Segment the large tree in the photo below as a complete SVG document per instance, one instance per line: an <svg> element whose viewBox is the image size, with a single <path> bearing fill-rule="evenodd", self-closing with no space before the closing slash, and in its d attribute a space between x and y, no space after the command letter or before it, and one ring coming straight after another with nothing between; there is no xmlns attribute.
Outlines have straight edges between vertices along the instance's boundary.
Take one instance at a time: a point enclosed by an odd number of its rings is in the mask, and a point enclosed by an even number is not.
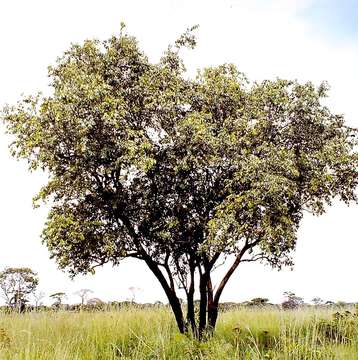
<svg viewBox="0 0 358 360"><path fill-rule="evenodd" d="M33 294L38 286L39 280L37 275L32 269L28 268L11 268L9 267L0 272L0 287L4 298L8 306L21 311L23 310L25 305L28 301L29 295Z"/></svg>
<svg viewBox="0 0 358 360"><path fill-rule="evenodd" d="M194 79L189 79L179 53L181 46L195 47L195 39L190 31L186 32L164 54L159 63L151 63L139 49L136 40L122 31L119 36L103 42L89 40L80 45L73 45L49 71L53 93L46 97L40 95L23 99L15 106L5 108L3 115L9 133L16 137L11 147L14 155L28 160L31 169L43 168L49 175L49 180L36 199L48 200L51 208L43 233L43 240L61 268L69 270L72 275L90 272L109 261L117 266L126 257L143 260L162 286L174 313L179 330L183 332L190 330L199 338L206 330L215 328L220 297L230 277L240 264L246 261L265 261L278 268L291 263L290 255L295 247L297 230L305 209L320 215L335 197L348 203L357 199L353 191L357 185L357 131L344 125L343 116L333 114L320 101L326 96L328 86L280 79L251 84L232 64L203 69ZM212 270L223 260L232 261L225 275L215 287L212 281ZM184 309L177 294L179 288L184 289L187 299ZM200 297L198 316L194 308L195 291Z"/></svg>

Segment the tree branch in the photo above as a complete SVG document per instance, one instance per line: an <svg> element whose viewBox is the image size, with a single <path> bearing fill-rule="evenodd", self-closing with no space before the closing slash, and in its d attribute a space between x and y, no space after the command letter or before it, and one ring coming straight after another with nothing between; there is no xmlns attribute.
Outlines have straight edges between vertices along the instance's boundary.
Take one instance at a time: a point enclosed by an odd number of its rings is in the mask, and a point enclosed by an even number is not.
<svg viewBox="0 0 358 360"><path fill-rule="evenodd" d="M221 281L214 296L214 304L218 304L221 295L225 286L232 275L237 268L241 261L246 251L252 248L256 245L258 244L261 239L259 237L257 240L249 244L247 240L246 241L244 246L236 258L234 262L225 275Z"/></svg>

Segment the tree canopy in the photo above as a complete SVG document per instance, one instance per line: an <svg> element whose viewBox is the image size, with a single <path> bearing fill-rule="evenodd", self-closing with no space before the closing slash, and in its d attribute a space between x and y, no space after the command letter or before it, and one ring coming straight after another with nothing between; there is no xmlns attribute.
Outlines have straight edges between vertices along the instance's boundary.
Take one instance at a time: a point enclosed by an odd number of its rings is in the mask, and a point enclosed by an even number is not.
<svg viewBox="0 0 358 360"><path fill-rule="evenodd" d="M39 281L37 275L34 271L29 268L13 268L9 267L0 272L0 287L4 298L8 306L19 309L21 311L25 304L28 300L28 296L36 291Z"/></svg>
<svg viewBox="0 0 358 360"><path fill-rule="evenodd" d="M55 301L52 306L59 307L62 305L63 300L67 297L66 293L62 292L58 292L51 294L49 297L55 300Z"/></svg>
<svg viewBox="0 0 358 360"><path fill-rule="evenodd" d="M43 240L61 268L69 270L71 274L86 273L108 262L118 265L123 258L131 257L143 260L162 285L174 313L181 333L190 328L199 336L208 327L215 327L220 296L231 275L241 262L260 260L278 268L291 264L291 254L295 247L298 228L305 210L320 215L335 197L347 203L358 200L355 191L358 182L357 131L345 125L343 116L334 114L321 102L327 95L328 86L280 79L251 83L232 63L200 70L194 79L188 78L180 53L181 46L195 47L195 38L190 29L166 50L158 63L152 63L139 48L137 40L122 31L119 36L106 41L88 40L81 45L72 45L49 71L53 93L49 96L36 95L24 98L17 105L4 108L3 115L8 131L16 137L11 147L15 156L27 159L31 169L43 168L49 175L48 182L35 199L49 202L51 209L43 233ZM218 261L234 254L234 261L215 290L211 280L211 273ZM185 319L177 293L177 287L183 288L187 297L187 314ZM199 316L196 320L194 306L194 292L199 288L200 298Z"/></svg>

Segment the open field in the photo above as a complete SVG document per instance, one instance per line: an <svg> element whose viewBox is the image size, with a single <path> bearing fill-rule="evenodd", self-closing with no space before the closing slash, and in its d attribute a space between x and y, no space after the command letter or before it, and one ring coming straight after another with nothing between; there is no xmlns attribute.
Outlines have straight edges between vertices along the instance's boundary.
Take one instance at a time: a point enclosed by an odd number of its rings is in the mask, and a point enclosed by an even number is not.
<svg viewBox="0 0 358 360"><path fill-rule="evenodd" d="M129 308L110 312L81 312L77 313L63 312L0 315L0 359L65 360L136 359L140 360L151 359L171 360L180 359L248 359L252 360L257 359L354 359L358 359L358 321L353 315L336 321L331 321L334 310L307 309L287 311L258 309L254 310L244 309L221 314L216 333L213 338L201 344L178 333L170 311L164 308L145 310Z"/></svg>

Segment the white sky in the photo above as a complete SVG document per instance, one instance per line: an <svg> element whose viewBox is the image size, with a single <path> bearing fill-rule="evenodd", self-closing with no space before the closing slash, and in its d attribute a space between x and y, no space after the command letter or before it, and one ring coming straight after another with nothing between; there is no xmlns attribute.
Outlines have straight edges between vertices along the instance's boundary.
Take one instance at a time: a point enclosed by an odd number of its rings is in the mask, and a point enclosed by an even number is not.
<svg viewBox="0 0 358 360"><path fill-rule="evenodd" d="M166 1L112 0L93 1L87 0L10 0L0 2L0 34L1 46L0 69L0 105L17 101L21 93L33 93L39 90L46 92L48 82L47 68L73 42L81 42L87 38L105 39L119 31L121 21L125 21L129 33L137 36L143 48L153 61L189 26L200 24L197 50L185 53L188 68L192 71L199 67L227 62L235 63L252 80L281 77L311 80L317 83L327 79L331 86L329 104L336 111L344 114L351 125L358 127L358 112L356 104L356 85L358 81L358 42L354 36L330 37L324 30L329 24L310 22L303 14L315 0L278 0L254 1L244 0L190 1L170 0ZM81 288L91 288L96 296L104 300L123 300L131 296L129 286L142 288L136 299L142 302L166 299L155 279L142 263L127 260L117 268L106 266L93 276L77 277L73 282L50 261L46 247L40 243L40 235L48 209L33 210L31 202L32 197L46 180L44 174L29 174L25 162L18 162L11 158L7 147L9 140L0 128L0 157L2 169L0 180L0 245L0 269L6 266L30 266L40 275L40 288L48 294L65 290L69 295ZM258 296L268 297L272 302L281 302L283 291L292 290L309 302L315 295L327 300L358 301L357 262L357 223L358 207L337 204L319 218L306 215L300 230L293 272L286 270L279 273L259 264L244 264L231 279L222 297L222 301L242 301Z"/></svg>

